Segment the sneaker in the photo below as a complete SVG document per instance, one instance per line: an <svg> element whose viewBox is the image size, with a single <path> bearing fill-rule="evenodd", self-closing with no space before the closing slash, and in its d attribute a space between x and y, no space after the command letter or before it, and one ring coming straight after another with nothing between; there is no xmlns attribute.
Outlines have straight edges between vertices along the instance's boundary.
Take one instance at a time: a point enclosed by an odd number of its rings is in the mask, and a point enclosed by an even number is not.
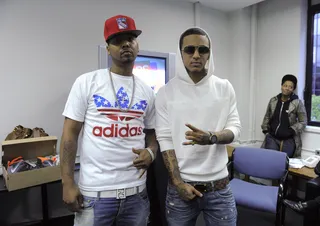
<svg viewBox="0 0 320 226"><path fill-rule="evenodd" d="M38 157L37 159L37 163L38 167L43 168L43 167L56 166L56 163L57 161L55 156L52 157L50 156L48 157Z"/></svg>
<svg viewBox="0 0 320 226"><path fill-rule="evenodd" d="M33 167L25 161L24 161L22 157L21 156L16 158L11 161L8 161L7 168L7 172L11 174L14 173L26 171L34 169L33 168Z"/></svg>

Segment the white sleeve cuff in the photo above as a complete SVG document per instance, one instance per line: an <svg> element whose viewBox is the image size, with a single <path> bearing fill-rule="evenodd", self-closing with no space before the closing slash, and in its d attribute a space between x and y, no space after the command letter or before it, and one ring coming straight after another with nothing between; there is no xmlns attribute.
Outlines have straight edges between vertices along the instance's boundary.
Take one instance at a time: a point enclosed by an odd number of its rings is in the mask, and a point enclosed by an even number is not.
<svg viewBox="0 0 320 226"><path fill-rule="evenodd" d="M160 142L159 140L160 150L162 152L170 150L173 150L174 148L174 146L172 140L161 140Z"/></svg>
<svg viewBox="0 0 320 226"><path fill-rule="evenodd" d="M66 117L67 118L71 118L69 119L76 121L84 123L82 122L84 122L84 118L78 117L71 113L65 111L62 115Z"/></svg>

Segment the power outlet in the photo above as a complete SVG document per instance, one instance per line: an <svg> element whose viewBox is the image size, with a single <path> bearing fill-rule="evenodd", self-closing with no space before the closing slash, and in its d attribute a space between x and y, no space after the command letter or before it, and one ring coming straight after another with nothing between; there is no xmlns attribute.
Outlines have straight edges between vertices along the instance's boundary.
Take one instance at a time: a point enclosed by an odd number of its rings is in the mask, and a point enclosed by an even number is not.
<svg viewBox="0 0 320 226"><path fill-rule="evenodd" d="M320 149L316 149L318 150L315 150L315 155L316 155L320 156Z"/></svg>

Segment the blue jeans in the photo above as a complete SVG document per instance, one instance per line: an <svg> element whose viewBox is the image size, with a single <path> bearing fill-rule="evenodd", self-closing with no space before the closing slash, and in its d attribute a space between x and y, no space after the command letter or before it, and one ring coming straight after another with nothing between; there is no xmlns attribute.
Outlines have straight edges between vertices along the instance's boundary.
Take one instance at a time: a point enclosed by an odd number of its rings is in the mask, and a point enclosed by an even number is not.
<svg viewBox="0 0 320 226"><path fill-rule="evenodd" d="M166 207L166 214L167 218L168 226L195 226L198 217L201 211L203 212L204 219L207 226L236 226L237 216L237 211L235 201L229 184L225 189L204 193L202 198L198 197L190 201L185 201L181 199L175 187L169 183L167 188Z"/></svg>
<svg viewBox="0 0 320 226"><path fill-rule="evenodd" d="M265 143L265 149L269 149L276 150L280 151L281 141L282 143L282 149L281 151L287 153L287 154L289 158L293 157L296 147L294 139L292 138L287 139L282 141L277 139L271 135L270 134L266 134Z"/></svg>
<svg viewBox="0 0 320 226"><path fill-rule="evenodd" d="M125 199L88 197L84 196L84 207L82 211L75 214L74 226L147 226L149 214L149 202L146 188L141 193L134 195L126 197Z"/></svg>

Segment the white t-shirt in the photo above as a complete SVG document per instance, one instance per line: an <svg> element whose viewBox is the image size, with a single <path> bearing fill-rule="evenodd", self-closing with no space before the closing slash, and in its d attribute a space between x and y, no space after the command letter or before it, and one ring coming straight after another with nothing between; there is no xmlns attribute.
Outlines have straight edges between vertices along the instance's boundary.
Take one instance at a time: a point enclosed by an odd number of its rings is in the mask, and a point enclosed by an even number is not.
<svg viewBox="0 0 320 226"><path fill-rule="evenodd" d="M80 171L79 186L80 190L100 191L139 186L145 183L146 179L146 174L139 180L140 172L133 165L133 161L136 156L132 151L132 148L140 149L145 147L145 136L143 129L155 129L155 111L154 107L155 95L152 89L141 80L135 76L135 90L133 102L129 111L125 112L120 111L118 103L123 110L129 107L133 91L133 78L112 73L112 78L115 90L113 90L108 70L104 69L84 74L77 78L71 89L63 114L64 116L77 121L84 122L83 129L83 134L79 136L78 149L80 156ZM118 104L115 97L115 96L117 94Z"/></svg>

